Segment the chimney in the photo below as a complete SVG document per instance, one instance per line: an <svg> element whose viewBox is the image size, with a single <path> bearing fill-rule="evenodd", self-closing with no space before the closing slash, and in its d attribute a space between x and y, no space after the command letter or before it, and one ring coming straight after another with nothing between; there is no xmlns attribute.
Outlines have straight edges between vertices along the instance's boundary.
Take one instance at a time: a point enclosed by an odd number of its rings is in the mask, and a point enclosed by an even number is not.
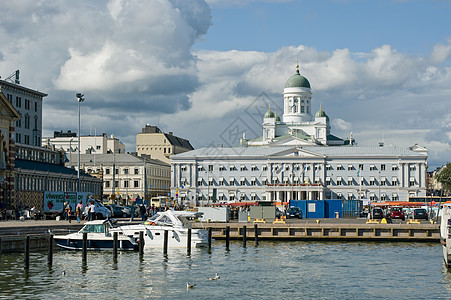
<svg viewBox="0 0 451 300"><path fill-rule="evenodd" d="M172 136L173 134L173 132L169 132L169 135Z"/></svg>

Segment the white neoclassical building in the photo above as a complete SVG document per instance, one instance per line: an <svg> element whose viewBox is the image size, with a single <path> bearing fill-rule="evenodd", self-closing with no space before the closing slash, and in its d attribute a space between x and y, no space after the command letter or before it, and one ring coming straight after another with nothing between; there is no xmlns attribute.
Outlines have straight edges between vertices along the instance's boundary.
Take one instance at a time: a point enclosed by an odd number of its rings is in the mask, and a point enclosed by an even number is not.
<svg viewBox="0 0 451 300"><path fill-rule="evenodd" d="M217 201L223 202L238 201L271 201L341 199L355 200L360 199L374 202L387 201L406 201L413 196L425 196L428 149L417 145L407 148L380 145L373 147L362 147L357 145L351 136L346 140L332 135L328 115L320 108L313 117L311 112L312 98L310 84L306 78L300 74L298 66L296 72L286 83L284 90L284 111L281 119L270 107L263 117L263 136L250 140L242 138L240 147L214 147L202 148L172 156L171 175L171 195L180 202L195 204L207 204Z"/></svg>

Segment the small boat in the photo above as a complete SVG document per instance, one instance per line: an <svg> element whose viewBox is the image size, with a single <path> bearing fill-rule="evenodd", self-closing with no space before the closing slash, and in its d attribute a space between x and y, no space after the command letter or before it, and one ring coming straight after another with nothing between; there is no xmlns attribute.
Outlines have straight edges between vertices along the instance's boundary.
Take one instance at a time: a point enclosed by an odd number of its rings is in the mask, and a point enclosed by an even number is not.
<svg viewBox="0 0 451 300"><path fill-rule="evenodd" d="M116 219L107 219L105 220L98 220L86 222L83 228L77 232L64 235L55 235L54 240L59 247L70 250L82 250L83 244L83 234L87 232L87 250L93 251L106 250L113 250L113 232L118 231L118 251L137 250L138 248L138 241L131 235L127 235L120 231L120 226L116 226Z"/></svg>
<svg viewBox="0 0 451 300"><path fill-rule="evenodd" d="M444 205L442 212L440 230L440 241L442 245L443 255L445 263L448 268L451 268L451 207L447 205Z"/></svg>
<svg viewBox="0 0 451 300"><path fill-rule="evenodd" d="M138 241L141 230L143 232L144 242L144 248L163 248L164 240L164 232L168 230L168 248L180 248L187 247L188 237L188 229L192 228L190 220L200 217L203 213L188 211L183 211L167 210L169 211L159 212L141 224L121 226L114 230L119 230L128 236L132 236ZM208 247L208 231L201 229L191 229L191 248Z"/></svg>

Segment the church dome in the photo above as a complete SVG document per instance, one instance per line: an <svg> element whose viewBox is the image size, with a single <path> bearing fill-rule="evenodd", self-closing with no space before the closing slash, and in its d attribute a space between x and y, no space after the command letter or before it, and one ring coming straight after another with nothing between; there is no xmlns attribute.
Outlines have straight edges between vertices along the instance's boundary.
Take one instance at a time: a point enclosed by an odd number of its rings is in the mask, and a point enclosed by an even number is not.
<svg viewBox="0 0 451 300"><path fill-rule="evenodd" d="M310 84L309 82L304 76L300 75L299 69L297 69L296 72L296 74L290 77L287 81L285 85L285 88L293 88L297 87L302 88L310 88Z"/></svg>
<svg viewBox="0 0 451 300"><path fill-rule="evenodd" d="M322 109L321 106L320 108L315 114L315 118L318 118L325 117L327 121L329 121L329 117L327 115Z"/></svg>
<svg viewBox="0 0 451 300"><path fill-rule="evenodd" d="M279 116L278 117L277 113L275 113L275 120L276 122L280 122L281 120Z"/></svg>
<svg viewBox="0 0 451 300"><path fill-rule="evenodd" d="M270 109L269 107L269 110L265 113L264 118L274 118L275 116L275 115Z"/></svg>

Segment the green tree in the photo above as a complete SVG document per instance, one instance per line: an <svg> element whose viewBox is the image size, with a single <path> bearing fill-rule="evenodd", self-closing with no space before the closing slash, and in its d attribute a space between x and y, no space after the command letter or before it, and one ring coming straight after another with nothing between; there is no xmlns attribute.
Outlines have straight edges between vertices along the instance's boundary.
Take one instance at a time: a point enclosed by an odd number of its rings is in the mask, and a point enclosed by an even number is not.
<svg viewBox="0 0 451 300"><path fill-rule="evenodd" d="M438 182L440 182L442 185L444 190L449 191L451 191L451 163L447 163L445 167L441 169L436 178Z"/></svg>

